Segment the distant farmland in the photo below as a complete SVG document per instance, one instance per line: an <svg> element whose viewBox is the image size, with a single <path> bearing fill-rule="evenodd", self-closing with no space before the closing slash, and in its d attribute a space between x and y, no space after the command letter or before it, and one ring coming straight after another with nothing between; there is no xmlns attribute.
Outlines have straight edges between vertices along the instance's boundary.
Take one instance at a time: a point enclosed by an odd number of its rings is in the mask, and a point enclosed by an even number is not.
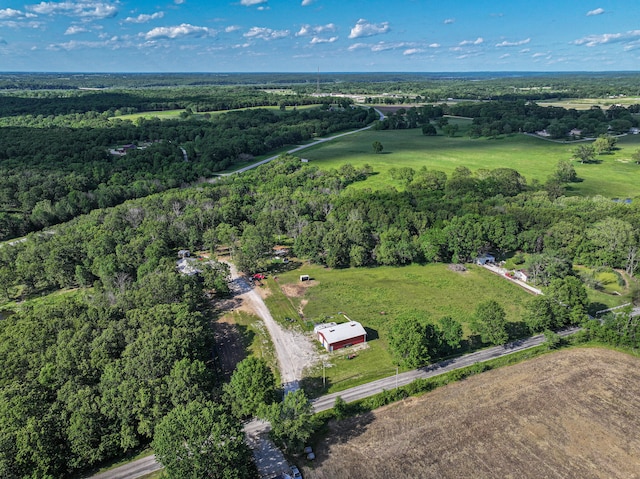
<svg viewBox="0 0 640 479"><path fill-rule="evenodd" d="M405 477L428 478L580 478L640 478L640 358L609 350L585 348L549 354L515 366L494 370L442 388L421 397L404 401L363 416L332 425L330 434L316 448L318 457L312 468L304 468L304 478L325 479L339 477L343 479Z"/></svg>

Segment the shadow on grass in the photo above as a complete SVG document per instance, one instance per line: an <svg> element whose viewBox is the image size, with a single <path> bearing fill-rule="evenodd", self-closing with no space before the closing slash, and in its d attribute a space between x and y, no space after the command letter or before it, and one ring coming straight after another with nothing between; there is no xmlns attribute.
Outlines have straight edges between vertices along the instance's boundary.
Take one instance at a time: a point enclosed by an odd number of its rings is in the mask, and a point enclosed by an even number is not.
<svg viewBox="0 0 640 479"><path fill-rule="evenodd" d="M527 337L531 335L531 333L528 327L524 321L519 321L517 322L511 322L507 323L506 328L508 335L510 341L517 339L523 338Z"/></svg>

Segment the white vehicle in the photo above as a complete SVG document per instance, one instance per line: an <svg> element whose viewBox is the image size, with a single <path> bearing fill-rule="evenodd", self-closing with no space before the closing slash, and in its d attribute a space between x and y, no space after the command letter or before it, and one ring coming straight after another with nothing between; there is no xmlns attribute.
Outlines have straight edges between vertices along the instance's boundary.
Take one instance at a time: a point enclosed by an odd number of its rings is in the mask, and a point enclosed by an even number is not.
<svg viewBox="0 0 640 479"><path fill-rule="evenodd" d="M291 466L291 470L293 477L293 479L302 479L302 476L299 470L296 466Z"/></svg>

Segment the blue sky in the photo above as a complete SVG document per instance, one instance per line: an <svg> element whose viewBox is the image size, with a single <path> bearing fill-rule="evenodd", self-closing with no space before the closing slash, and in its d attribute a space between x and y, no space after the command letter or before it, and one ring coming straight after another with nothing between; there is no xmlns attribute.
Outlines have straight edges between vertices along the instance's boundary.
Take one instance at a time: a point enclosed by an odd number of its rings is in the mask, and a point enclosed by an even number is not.
<svg viewBox="0 0 640 479"><path fill-rule="evenodd" d="M306 72L319 70L327 72L403 71L407 72L524 71L591 71L640 70L640 3L636 0L503 1L383 0L162 0L43 1L38 3L13 0L0 0L0 71L155 72Z"/></svg>

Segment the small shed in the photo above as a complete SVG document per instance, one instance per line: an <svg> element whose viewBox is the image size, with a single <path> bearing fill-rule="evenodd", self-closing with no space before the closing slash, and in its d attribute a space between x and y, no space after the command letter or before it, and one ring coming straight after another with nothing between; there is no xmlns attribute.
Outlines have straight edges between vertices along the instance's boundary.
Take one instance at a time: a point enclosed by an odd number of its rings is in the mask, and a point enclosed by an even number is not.
<svg viewBox="0 0 640 479"><path fill-rule="evenodd" d="M524 282L528 282L529 278L529 273L525 270L516 270L514 273L514 278Z"/></svg>
<svg viewBox="0 0 640 479"><path fill-rule="evenodd" d="M314 332L325 349L329 352L356 344L365 343L367 334L364 328L359 322L353 321L340 324L332 323L327 323L319 325L314 328Z"/></svg>
<svg viewBox="0 0 640 479"><path fill-rule="evenodd" d="M300 275L300 279L301 283L303 281L308 281L310 280L310 276L308 275Z"/></svg>
<svg viewBox="0 0 640 479"><path fill-rule="evenodd" d="M495 263L495 257L489 254L485 254L480 256L475 259L475 263L479 265L484 265L488 263Z"/></svg>

